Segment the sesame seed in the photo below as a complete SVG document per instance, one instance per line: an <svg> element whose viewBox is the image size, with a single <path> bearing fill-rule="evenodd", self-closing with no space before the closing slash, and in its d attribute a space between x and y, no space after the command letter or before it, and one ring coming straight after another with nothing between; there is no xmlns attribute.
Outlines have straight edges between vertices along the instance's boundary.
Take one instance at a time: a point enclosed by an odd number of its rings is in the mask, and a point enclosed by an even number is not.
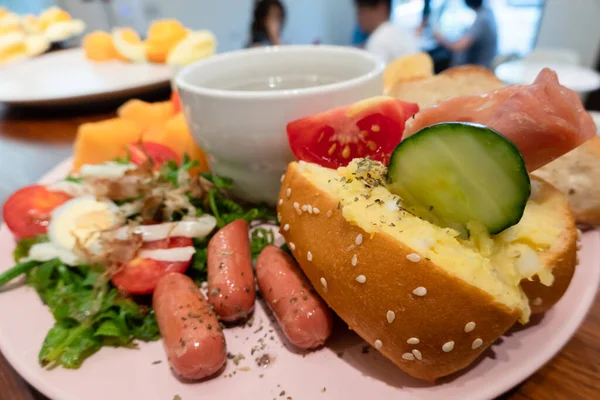
<svg viewBox="0 0 600 400"><path fill-rule="evenodd" d="M395 312L391 310L388 310L386 314L387 321L391 324L395 319Z"/></svg>
<svg viewBox="0 0 600 400"><path fill-rule="evenodd" d="M414 349L413 348L412 353L418 360L422 360L422 354L418 349Z"/></svg>
<svg viewBox="0 0 600 400"><path fill-rule="evenodd" d="M310 262L312 262L313 256L312 258L312 254L309 250L307 253L307 260Z"/></svg>
<svg viewBox="0 0 600 400"><path fill-rule="evenodd" d="M321 277L320 280L320 282L325 289L327 289L327 282L325 278L323 277Z"/></svg>
<svg viewBox="0 0 600 400"><path fill-rule="evenodd" d="M454 349L454 345L455 345L454 341L450 341L448 342L447 342L442 346L442 350L445 352L450 352Z"/></svg>
<svg viewBox="0 0 600 400"><path fill-rule="evenodd" d="M305 212L308 211L308 205L302 205L301 210Z"/></svg>
<svg viewBox="0 0 600 400"><path fill-rule="evenodd" d="M294 251L296 247L294 243L292 242L289 243L289 248L293 251Z"/></svg>
<svg viewBox="0 0 600 400"><path fill-rule="evenodd" d="M289 224L285 224L283 228L284 231L289 231L290 227Z"/></svg>
<svg viewBox="0 0 600 400"><path fill-rule="evenodd" d="M329 210L326 214L326 215L329 219L332 215L332 210Z"/></svg>
<svg viewBox="0 0 600 400"><path fill-rule="evenodd" d="M358 261L357 259L357 255L355 254L354 254L351 261L352 266L356 266Z"/></svg>
<svg viewBox="0 0 600 400"><path fill-rule="evenodd" d="M299 216L302 215L302 211L298 208L297 207L296 212Z"/></svg>
<svg viewBox="0 0 600 400"><path fill-rule="evenodd" d="M308 210L309 214L312 214L313 212L312 206L311 205L307 205L307 212Z"/></svg>
<svg viewBox="0 0 600 400"><path fill-rule="evenodd" d="M281 205L283 204L283 199L279 199L279 200L278 204Z"/></svg>
<svg viewBox="0 0 600 400"><path fill-rule="evenodd" d="M403 359L411 361L415 359L414 355L411 353L404 353L402 356Z"/></svg>
<svg viewBox="0 0 600 400"><path fill-rule="evenodd" d="M282 174L280 181L283 182L285 178L285 174Z"/></svg>
<svg viewBox="0 0 600 400"><path fill-rule="evenodd" d="M543 300L539 297L535 298L532 302L532 305L537 306L541 306L543 304Z"/></svg>
<svg viewBox="0 0 600 400"><path fill-rule="evenodd" d="M380 340L375 340L374 345L374 346L376 349L380 349L382 346L382 341Z"/></svg>
<svg viewBox="0 0 600 400"><path fill-rule="evenodd" d="M360 275L355 278L355 279L357 282L362 284L366 282L366 276L364 275Z"/></svg>
<svg viewBox="0 0 600 400"><path fill-rule="evenodd" d="M409 261L414 262L418 262L421 260L421 256L419 254L413 253L411 253L406 256L406 257Z"/></svg>
<svg viewBox="0 0 600 400"><path fill-rule="evenodd" d="M408 344L412 344L415 345L420 343L420 340L418 338L414 337L410 338L407 341Z"/></svg>
<svg viewBox="0 0 600 400"><path fill-rule="evenodd" d="M358 245L362 244L363 238L362 234L358 234L355 240L355 244Z"/></svg>
<svg viewBox="0 0 600 400"><path fill-rule="evenodd" d="M320 210L318 208L314 207L313 208L312 210L314 214L320 214Z"/></svg>
<svg viewBox="0 0 600 400"><path fill-rule="evenodd" d="M465 333L468 333L474 330L476 326L476 323L471 321L472 322L469 322L465 325L464 330Z"/></svg>
<svg viewBox="0 0 600 400"><path fill-rule="evenodd" d="M291 195L291 188L287 188L286 193L287 197L289 198Z"/></svg>
<svg viewBox="0 0 600 400"><path fill-rule="evenodd" d="M281 221L281 215L279 212L277 215L277 219L280 223Z"/></svg>
<svg viewBox="0 0 600 400"><path fill-rule="evenodd" d="M483 343L482 339L478 338L474 340L472 344L472 349L474 350L480 347Z"/></svg>
<svg viewBox="0 0 600 400"><path fill-rule="evenodd" d="M293 208L295 209L299 209L300 207L299 203L298 202L294 202L293 204Z"/></svg>
<svg viewBox="0 0 600 400"><path fill-rule="evenodd" d="M425 296L427 293L427 289L424 287L421 286L414 289L412 293L417 296Z"/></svg>

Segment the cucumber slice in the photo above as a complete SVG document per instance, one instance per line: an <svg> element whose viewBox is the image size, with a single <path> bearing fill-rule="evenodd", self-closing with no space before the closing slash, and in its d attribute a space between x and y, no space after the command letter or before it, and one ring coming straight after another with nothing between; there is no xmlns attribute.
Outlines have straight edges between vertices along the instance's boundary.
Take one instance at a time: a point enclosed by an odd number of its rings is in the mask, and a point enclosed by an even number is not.
<svg viewBox="0 0 600 400"><path fill-rule="evenodd" d="M498 233L520 221L531 192L530 180L523 157L517 147L509 140L496 131L481 125L468 123L439 123L425 128L401 142L392 154L388 170L389 190L402 198L408 211L439 226L454 228L467 237L467 223L473 220L483 224L491 234Z"/></svg>

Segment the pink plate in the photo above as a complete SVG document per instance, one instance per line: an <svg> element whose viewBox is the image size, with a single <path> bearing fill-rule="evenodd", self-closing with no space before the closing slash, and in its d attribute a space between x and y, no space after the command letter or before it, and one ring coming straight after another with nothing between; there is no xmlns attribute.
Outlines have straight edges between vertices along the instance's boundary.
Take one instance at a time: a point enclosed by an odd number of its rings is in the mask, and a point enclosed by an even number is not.
<svg viewBox="0 0 600 400"><path fill-rule="evenodd" d="M410 378L373 349L364 346L364 342L340 323L326 349L304 354L291 351L266 313L264 304L260 303L256 309L253 325L226 330L228 349L234 355L243 355L237 364L230 360L225 371L219 377L200 383L182 383L171 374L160 342L141 344L137 350L105 348L87 360L79 370L45 370L38 365L37 355L46 333L54 320L33 289L23 286L0 292L0 349L17 371L37 389L52 399L61 400L151 399L170 400L177 394L184 400L198 399L215 400L240 398L257 399L349 399L362 398L385 399L490 399L503 393L527 378L559 352L578 328L593 302L600 277L600 231L591 231L583 235L579 266L566 295L550 312L524 329L515 329L503 337L477 362L467 370L443 381L436 386ZM11 253L15 243L4 225L0 230L0 270L8 269L13 264ZM48 174L44 181L51 181L65 176L71 165L67 160ZM258 367L254 359L268 353L274 360L268 367Z"/></svg>

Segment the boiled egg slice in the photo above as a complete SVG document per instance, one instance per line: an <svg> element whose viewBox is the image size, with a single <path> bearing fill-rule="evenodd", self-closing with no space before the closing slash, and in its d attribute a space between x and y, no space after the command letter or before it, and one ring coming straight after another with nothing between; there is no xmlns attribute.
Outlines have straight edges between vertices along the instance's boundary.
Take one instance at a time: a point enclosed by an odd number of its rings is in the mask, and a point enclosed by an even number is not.
<svg viewBox="0 0 600 400"><path fill-rule="evenodd" d="M198 60L204 58L214 55L216 50L216 38L210 31L202 30L204 31L189 32L187 36L178 43L169 53L167 59L167 63L170 65L186 65Z"/></svg>
<svg viewBox="0 0 600 400"><path fill-rule="evenodd" d="M44 30L44 35L46 39L52 42L59 42L80 34L84 31L85 27L85 23L80 20L73 20L69 21L56 22L50 25Z"/></svg>
<svg viewBox="0 0 600 400"><path fill-rule="evenodd" d="M81 245L90 248L98 240L101 231L105 230L114 226L120 222L118 215L118 208L114 203L106 201L99 201L95 197L90 195L72 199L58 207L52 212L48 229L49 238L51 242L66 249L72 250L78 241Z"/></svg>
<svg viewBox="0 0 600 400"><path fill-rule="evenodd" d="M141 41L137 33L133 29L127 28L117 28L113 30L112 34L114 46L117 52L126 59L133 62L146 62L147 60L145 44Z"/></svg>

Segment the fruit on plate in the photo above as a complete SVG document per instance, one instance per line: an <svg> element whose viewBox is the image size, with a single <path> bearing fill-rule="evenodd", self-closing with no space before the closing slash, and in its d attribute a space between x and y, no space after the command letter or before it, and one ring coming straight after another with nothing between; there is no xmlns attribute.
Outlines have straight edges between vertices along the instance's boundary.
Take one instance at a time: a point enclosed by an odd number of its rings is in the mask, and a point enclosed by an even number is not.
<svg viewBox="0 0 600 400"><path fill-rule="evenodd" d="M114 28L112 34L113 44L120 58L134 62L143 62L147 61L145 44L141 40L137 32L130 28Z"/></svg>
<svg viewBox="0 0 600 400"><path fill-rule="evenodd" d="M86 57L91 60L100 62L118 59L126 60L126 58L122 57L117 51L114 45L113 38L109 33L102 31L94 31L85 36L82 45Z"/></svg>
<svg viewBox="0 0 600 400"><path fill-rule="evenodd" d="M179 21L171 19L166 19L153 22L148 29L146 44L146 56L150 61L160 63L165 63L169 52L181 41L188 35L188 31L186 29Z"/></svg>
<svg viewBox="0 0 600 400"><path fill-rule="evenodd" d="M120 117L103 121L83 124L79 127L74 147L74 169L78 170L83 164L97 164L107 162L127 155L126 147L139 141L150 142L165 146L173 152L181 160L186 153L191 160L196 160L199 164L190 171L194 173L209 171L205 154L196 144L188 128L182 112L175 114L173 104L169 102L148 103L140 100L134 99L127 102L119 108L117 112Z"/></svg>
<svg viewBox="0 0 600 400"><path fill-rule="evenodd" d="M356 332L408 374L431 381L466 367L518 320L526 323L531 312L545 311L561 297L569 284L576 262L577 231L565 198L549 184L534 177L532 193L520 222L497 235L490 235L480 223L469 224L471 238L463 240L455 230L437 226L408 212L400 198L386 188L386 166L374 161L356 158L347 166L335 170L308 163L291 163L283 179L278 205L283 235L291 252L317 291L334 311Z"/></svg>
<svg viewBox="0 0 600 400"><path fill-rule="evenodd" d="M299 119L288 124L287 131L290 148L298 160L313 162L326 167L335 167L348 164L354 158L367 156L374 160L387 161L392 151L401 140L405 125L405 121L418 111L418 105L410 103L406 103L386 96L380 96L367 99L348 106L338 108L325 112Z"/></svg>
<svg viewBox="0 0 600 400"><path fill-rule="evenodd" d="M133 121L122 118L114 118L103 121L83 124L79 126L74 145L74 157L73 166L74 170L78 170L82 165L89 164L98 164L109 161L121 156L125 153L125 147L131 143L138 142L142 136L143 127Z"/></svg>
<svg viewBox="0 0 600 400"><path fill-rule="evenodd" d="M194 173L208 171L208 163L204 152L195 142L188 128L185 118L181 112L166 122L163 129L150 130L146 132L144 136L145 140L153 141L167 145L181 157L186 154L193 160L198 160L198 166L190 171Z"/></svg>
<svg viewBox="0 0 600 400"><path fill-rule="evenodd" d="M118 116L135 122L144 128L149 128L162 125L175 115L174 105L171 101L157 102L151 103L136 99L133 99L128 101L118 108L117 113Z"/></svg>
<svg viewBox="0 0 600 400"><path fill-rule="evenodd" d="M205 30L202 31L190 32L185 38L180 41L172 48L168 54L166 61L169 65L187 65L197 60L212 56L216 51L216 39L212 32Z"/></svg>
<svg viewBox="0 0 600 400"><path fill-rule="evenodd" d="M539 168L575 148L596 135L595 125L591 117L585 110L577 94L559 83L556 73L548 68L542 70L532 85L523 85L506 87L484 95L457 97L420 111L407 125L405 135L407 137L426 127L437 123L451 121L480 123L496 130L515 143L523 155L529 172Z"/></svg>
<svg viewBox="0 0 600 400"><path fill-rule="evenodd" d="M531 192L530 181L522 155L514 144L499 133L484 126L466 123L439 123L425 128L400 143L393 152L387 174L389 190L402 198L407 210L439 226L452 228L467 236L469 221L478 221L492 234L501 232L520 221Z"/></svg>

